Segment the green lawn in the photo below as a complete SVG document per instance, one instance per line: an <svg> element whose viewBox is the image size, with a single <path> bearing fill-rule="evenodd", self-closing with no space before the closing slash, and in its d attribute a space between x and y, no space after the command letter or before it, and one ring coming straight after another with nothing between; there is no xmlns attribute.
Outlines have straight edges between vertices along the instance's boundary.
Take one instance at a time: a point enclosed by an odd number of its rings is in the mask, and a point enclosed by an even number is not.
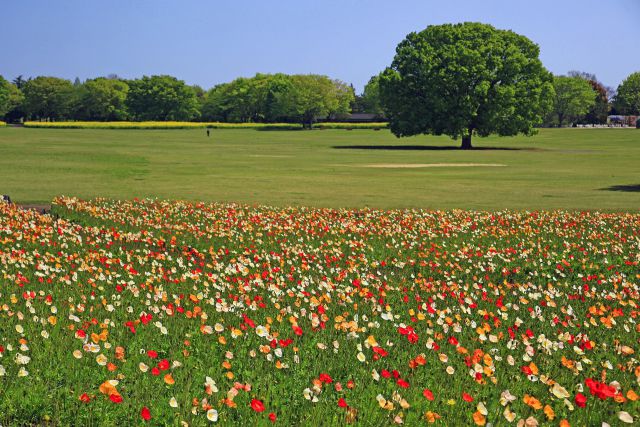
<svg viewBox="0 0 640 427"><path fill-rule="evenodd" d="M397 139L387 131L358 130L290 131L213 130L209 139L202 130L87 130L0 128L0 193L10 195L14 201L29 203L49 202L56 195L118 198L149 197L286 205L395 208L401 207L487 209L577 209L637 211L640 206L640 131L633 129L579 129L543 130L535 137L474 139L474 145L482 149L468 152L452 149L460 144L445 137L421 137ZM373 168L368 165L448 164L453 163L497 164L502 166L395 168Z"/></svg>

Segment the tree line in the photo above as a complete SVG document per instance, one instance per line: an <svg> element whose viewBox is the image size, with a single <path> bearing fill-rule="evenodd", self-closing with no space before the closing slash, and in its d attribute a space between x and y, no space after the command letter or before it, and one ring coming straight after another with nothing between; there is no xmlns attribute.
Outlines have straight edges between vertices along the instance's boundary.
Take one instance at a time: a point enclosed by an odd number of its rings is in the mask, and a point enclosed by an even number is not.
<svg viewBox="0 0 640 427"><path fill-rule="evenodd" d="M42 76L26 79L20 76L10 82L0 76L0 116L6 121L29 120L146 121L209 121L232 122L295 122L309 126L318 117L336 118L352 112L371 113L381 118L386 115L380 97L379 74L371 78L360 95L356 95L354 87L341 81L317 75L258 74L250 78L237 78L231 82L218 85L207 91L198 86L190 86L174 77L165 75L149 76L131 80L111 76L72 82L62 78ZM572 71L566 76L553 76L554 99L543 121L543 126L562 126L572 124L593 124L606 123L608 114L640 115L640 73L633 73L615 90L606 86L590 73Z"/></svg>
<svg viewBox="0 0 640 427"><path fill-rule="evenodd" d="M218 85L207 91L198 86L191 86L173 76L163 75L145 76L138 79L122 79L116 76L101 77L81 82L77 79L73 82L62 78L43 76L27 79L19 77L10 82L0 76L0 117L5 117L8 121L27 120L62 121L67 120L106 121L211 121L234 122L284 122L299 123L309 127L318 117L335 118L355 110L359 101L352 86L338 80L319 75L258 74L250 78L238 78L231 82Z"/></svg>

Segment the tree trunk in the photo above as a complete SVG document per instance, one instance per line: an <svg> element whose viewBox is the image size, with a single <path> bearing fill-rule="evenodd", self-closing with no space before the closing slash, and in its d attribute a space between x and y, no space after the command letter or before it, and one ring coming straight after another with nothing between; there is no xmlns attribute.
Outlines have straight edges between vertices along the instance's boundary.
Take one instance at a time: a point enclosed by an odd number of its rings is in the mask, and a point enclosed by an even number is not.
<svg viewBox="0 0 640 427"><path fill-rule="evenodd" d="M471 138L472 137L471 132L467 135L464 135L462 138L462 143L460 148L464 150L472 149Z"/></svg>

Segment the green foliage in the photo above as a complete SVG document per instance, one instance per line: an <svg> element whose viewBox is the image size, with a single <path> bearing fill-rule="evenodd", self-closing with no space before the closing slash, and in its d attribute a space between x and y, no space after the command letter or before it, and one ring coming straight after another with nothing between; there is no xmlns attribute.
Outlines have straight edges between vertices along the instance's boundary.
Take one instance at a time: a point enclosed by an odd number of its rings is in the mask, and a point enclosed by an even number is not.
<svg viewBox="0 0 640 427"><path fill-rule="evenodd" d="M158 75L154 76L145 76L139 79L129 81L129 91L126 103L132 116L135 120L166 120L187 121L199 117L199 103L193 88L186 85L183 81L167 75Z"/></svg>
<svg viewBox="0 0 640 427"><path fill-rule="evenodd" d="M603 84L595 80L588 80L596 94L596 101L587 114L585 118L585 123L590 123L603 124L607 122L607 118L610 108L610 106L607 91Z"/></svg>
<svg viewBox="0 0 640 427"><path fill-rule="evenodd" d="M0 75L0 117L4 116L8 112L10 108L10 88L11 84Z"/></svg>
<svg viewBox="0 0 640 427"><path fill-rule="evenodd" d="M338 117L350 111L350 105L354 98L353 89L345 83L338 80L332 80L325 76L313 75L258 74L251 78L239 78L229 83L218 85L209 92L203 107L203 119L234 122L260 122L293 121L310 126L318 116Z"/></svg>
<svg viewBox="0 0 640 427"><path fill-rule="evenodd" d="M125 120L129 117L126 106L126 102L129 86L125 81L102 78L97 79L89 80L79 87L78 99L76 107L76 118L82 120L114 121Z"/></svg>
<svg viewBox="0 0 640 427"><path fill-rule="evenodd" d="M293 90L283 100L281 107L284 114L310 128L317 117L322 116L337 116L349 112L351 103L355 98L352 88L340 80L332 80L325 76L309 74L311 75L292 75Z"/></svg>
<svg viewBox="0 0 640 427"><path fill-rule="evenodd" d="M584 117L596 104L596 99L599 95L593 88L589 81L579 77L556 76L554 79L555 99L554 101L553 116L557 121L557 125L562 127L567 119L573 123Z"/></svg>
<svg viewBox="0 0 640 427"><path fill-rule="evenodd" d="M610 109L608 90L597 78L594 74L580 71L575 71L575 70L568 73L568 77L579 77L589 82L596 94L596 98L595 103L584 117L580 121L587 124L603 124L607 122L607 119Z"/></svg>
<svg viewBox="0 0 640 427"><path fill-rule="evenodd" d="M380 116L384 115L380 95L380 90L379 85L380 75L376 75L371 78L365 87L362 96L362 108L363 112L367 113L376 114Z"/></svg>
<svg viewBox="0 0 640 427"><path fill-rule="evenodd" d="M622 82L618 88L615 100L615 106L618 111L623 114L635 115L640 114L640 72L634 72Z"/></svg>
<svg viewBox="0 0 640 427"><path fill-rule="evenodd" d="M32 118L58 120L67 118L70 116L72 105L74 98L74 88L71 82L65 79L41 76L30 80L24 84L23 95L24 93L24 106L27 114Z"/></svg>
<svg viewBox="0 0 640 427"><path fill-rule="evenodd" d="M265 78L261 75L257 75L253 78L238 78L229 83L222 84L215 87L208 93L207 98L203 106L202 118L206 120L210 120L234 122L244 122L261 121L266 114L260 101L264 87Z"/></svg>
<svg viewBox="0 0 640 427"><path fill-rule="evenodd" d="M24 100L25 100L23 92L14 84L9 84L9 109L4 116L10 121L14 121L19 120L26 115L25 111Z"/></svg>
<svg viewBox="0 0 640 427"><path fill-rule="evenodd" d="M550 74L539 61L539 47L525 37L510 31L497 30L493 26L477 23L431 26L419 33L411 33L398 45L393 63L382 74L379 82L382 105L389 119L392 132L398 137L422 134L448 135L454 138L463 136L463 148L471 148L471 134L486 136L493 133L506 136L520 133L531 135L549 108L553 91Z"/></svg>

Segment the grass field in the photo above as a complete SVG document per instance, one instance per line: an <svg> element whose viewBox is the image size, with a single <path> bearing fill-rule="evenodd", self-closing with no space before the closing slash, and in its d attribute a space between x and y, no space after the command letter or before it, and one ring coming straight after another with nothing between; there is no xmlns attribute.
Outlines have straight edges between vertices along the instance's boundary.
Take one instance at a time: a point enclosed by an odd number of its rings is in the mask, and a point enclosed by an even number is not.
<svg viewBox="0 0 640 427"><path fill-rule="evenodd" d="M455 149L460 143L444 137L421 137L397 139L386 130L257 131L253 130L213 130L209 139L202 130L104 130L7 128L0 128L0 192L20 202L48 203L57 195L72 195L87 198L99 196L122 199L150 196L171 199L244 202L250 204L396 208L400 207L492 209L586 209L636 211L640 205L640 130L582 129L543 130L535 137L474 139L474 145L481 149L467 152ZM452 166L459 164L490 164L495 166Z"/></svg>

